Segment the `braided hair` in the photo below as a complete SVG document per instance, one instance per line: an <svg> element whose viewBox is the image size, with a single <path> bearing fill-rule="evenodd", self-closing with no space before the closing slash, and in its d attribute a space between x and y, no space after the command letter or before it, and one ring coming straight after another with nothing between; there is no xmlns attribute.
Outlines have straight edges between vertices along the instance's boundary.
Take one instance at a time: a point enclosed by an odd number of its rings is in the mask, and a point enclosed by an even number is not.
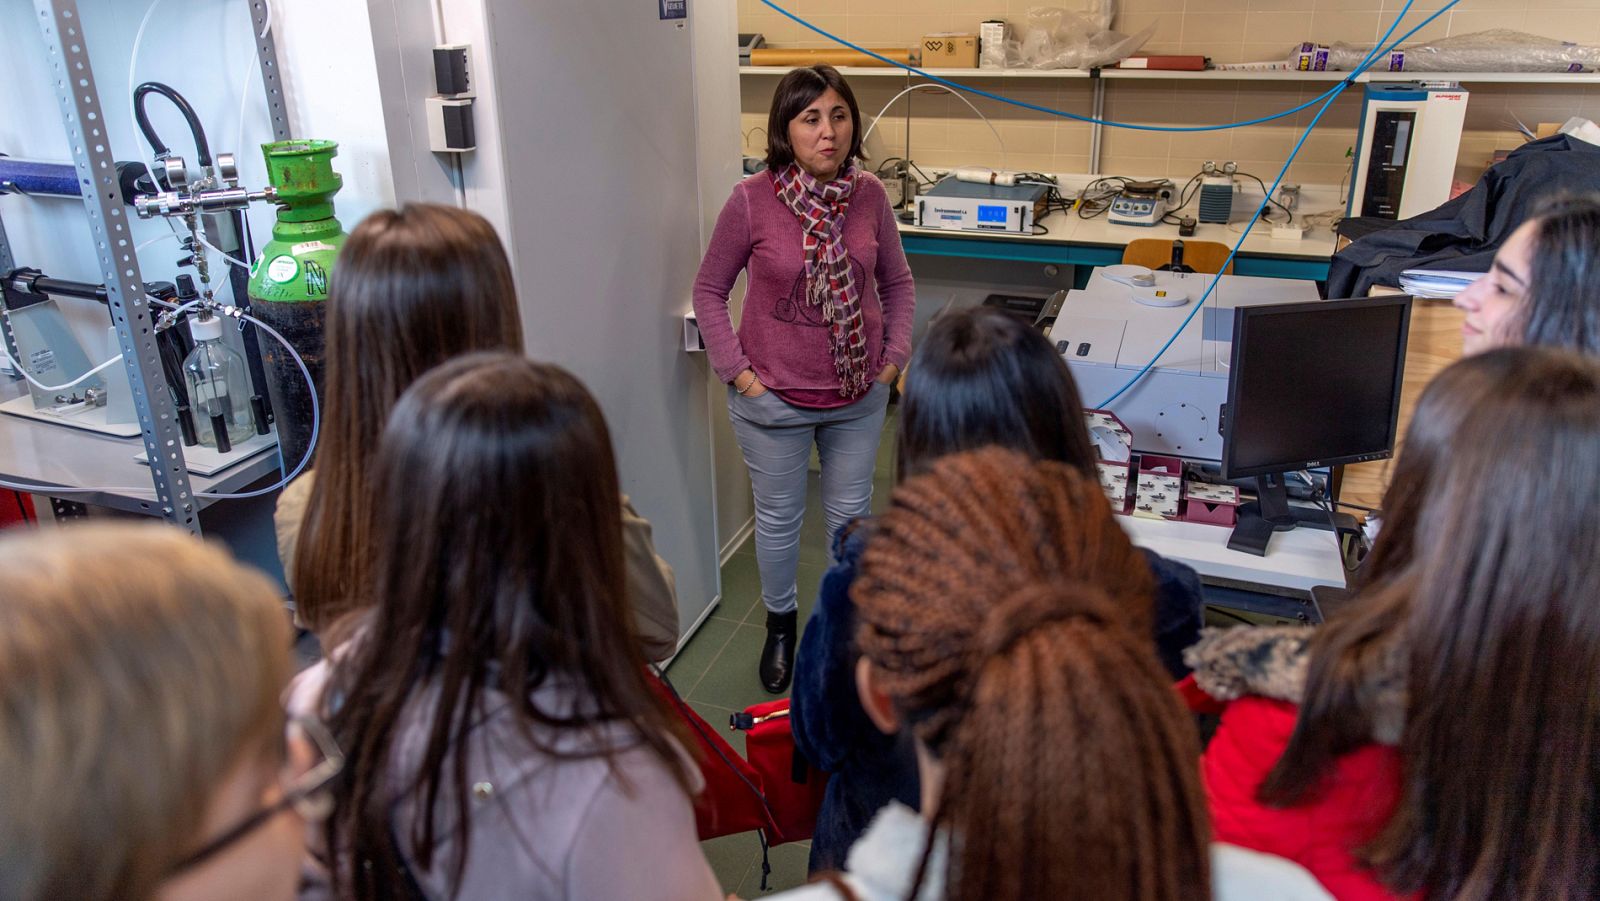
<svg viewBox="0 0 1600 901"><path fill-rule="evenodd" d="M851 593L860 617L858 644L900 717L946 771L911 897L918 896L939 832L952 836L945 895L948 899L1127 899L1165 901L1209 898L1209 825L1196 765L1199 751L1195 730L1147 644L1154 586L1148 565L1115 522L1099 486L1068 465L991 447L944 458L898 487L866 553Z"/></svg>

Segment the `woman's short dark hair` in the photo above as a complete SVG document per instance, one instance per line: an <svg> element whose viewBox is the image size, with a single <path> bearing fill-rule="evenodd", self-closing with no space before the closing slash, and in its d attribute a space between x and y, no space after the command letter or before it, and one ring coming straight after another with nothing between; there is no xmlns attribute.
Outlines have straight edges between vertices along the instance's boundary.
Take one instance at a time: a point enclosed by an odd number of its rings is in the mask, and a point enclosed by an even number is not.
<svg viewBox="0 0 1600 901"><path fill-rule="evenodd" d="M831 87L843 98L850 112L853 126L849 152L845 162L867 158L863 146L862 123L857 101L848 83L834 67L825 64L794 69L781 79L774 93L768 121L768 149L765 162L769 170L777 171L795 160L788 134L789 124Z"/></svg>
<svg viewBox="0 0 1600 901"><path fill-rule="evenodd" d="M1600 354L1600 194L1561 195L1547 201L1536 213L1531 277L1521 317L1520 337L1524 344L1561 347L1589 354Z"/></svg>
<svg viewBox="0 0 1600 901"><path fill-rule="evenodd" d="M1082 401L1067 365L1043 335L1022 318L993 308L975 307L942 314L932 324L908 370L906 394L902 402L896 448L897 478L922 473L936 458L993 444L1019 451L1037 459L1057 460L1097 479L1095 454L1084 423Z"/></svg>

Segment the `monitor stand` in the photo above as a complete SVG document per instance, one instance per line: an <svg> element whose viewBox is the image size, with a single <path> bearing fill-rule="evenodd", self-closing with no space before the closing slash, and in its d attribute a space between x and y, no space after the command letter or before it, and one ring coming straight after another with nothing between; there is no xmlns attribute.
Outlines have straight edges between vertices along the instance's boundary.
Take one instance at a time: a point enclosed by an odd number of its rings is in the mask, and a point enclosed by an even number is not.
<svg viewBox="0 0 1600 901"><path fill-rule="evenodd" d="M1302 526L1332 531L1327 513L1319 509L1290 508L1281 472L1256 476L1257 500L1243 504L1238 509L1237 523L1228 541L1229 549L1265 557L1272 533L1282 531L1288 531Z"/></svg>

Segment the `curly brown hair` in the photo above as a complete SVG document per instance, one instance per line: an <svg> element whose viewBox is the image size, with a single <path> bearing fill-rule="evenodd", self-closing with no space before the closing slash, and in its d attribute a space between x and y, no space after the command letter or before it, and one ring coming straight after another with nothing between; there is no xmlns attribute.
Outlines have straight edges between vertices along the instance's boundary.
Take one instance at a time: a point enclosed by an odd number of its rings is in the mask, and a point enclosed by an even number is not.
<svg viewBox="0 0 1600 901"><path fill-rule="evenodd" d="M952 835L946 899L1200 899L1209 897L1209 823L1197 771L1198 737L1147 642L1155 588L1148 564L1116 523L1098 485L1068 465L991 448L944 458L898 487L865 555L851 594L859 612L859 646L900 717L946 771L912 897L918 895L938 828Z"/></svg>

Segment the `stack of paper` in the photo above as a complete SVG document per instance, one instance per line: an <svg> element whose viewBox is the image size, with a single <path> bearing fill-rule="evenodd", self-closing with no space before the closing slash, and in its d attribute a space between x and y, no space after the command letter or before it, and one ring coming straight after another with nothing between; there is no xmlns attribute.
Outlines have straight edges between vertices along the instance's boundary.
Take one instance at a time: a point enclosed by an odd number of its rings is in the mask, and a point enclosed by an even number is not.
<svg viewBox="0 0 1600 901"><path fill-rule="evenodd" d="M1444 270L1411 269L1403 271L1400 277L1400 288L1407 293L1417 297L1430 298L1452 298L1485 273Z"/></svg>

